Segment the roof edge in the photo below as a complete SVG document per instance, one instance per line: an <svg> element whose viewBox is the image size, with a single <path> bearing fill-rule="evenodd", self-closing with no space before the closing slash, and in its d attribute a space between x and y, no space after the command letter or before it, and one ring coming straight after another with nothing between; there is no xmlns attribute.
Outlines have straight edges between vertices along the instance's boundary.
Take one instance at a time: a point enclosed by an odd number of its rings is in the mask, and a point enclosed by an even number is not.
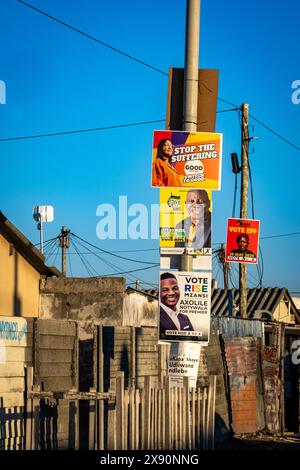
<svg viewBox="0 0 300 470"><path fill-rule="evenodd" d="M57 276L59 277L63 275L58 269L54 267L50 267L46 266L45 262L45 258L42 254L30 241L25 235L12 224L4 214L0 210L0 232L3 236L8 242L13 244L16 249L26 260L30 264L41 274L48 276Z"/></svg>

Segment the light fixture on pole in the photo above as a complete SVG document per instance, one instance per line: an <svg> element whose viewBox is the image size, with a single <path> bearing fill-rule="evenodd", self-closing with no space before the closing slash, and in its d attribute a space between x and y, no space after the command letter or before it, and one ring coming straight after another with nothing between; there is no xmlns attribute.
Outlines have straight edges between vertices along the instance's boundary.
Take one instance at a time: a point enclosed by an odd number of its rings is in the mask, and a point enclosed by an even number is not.
<svg viewBox="0 0 300 470"><path fill-rule="evenodd" d="M53 222L54 218L54 211L53 206L47 205L48 206L44 206L40 205L42 206L35 206L33 209L33 219L38 223L37 228L40 232L40 250L43 255L43 223L48 222Z"/></svg>

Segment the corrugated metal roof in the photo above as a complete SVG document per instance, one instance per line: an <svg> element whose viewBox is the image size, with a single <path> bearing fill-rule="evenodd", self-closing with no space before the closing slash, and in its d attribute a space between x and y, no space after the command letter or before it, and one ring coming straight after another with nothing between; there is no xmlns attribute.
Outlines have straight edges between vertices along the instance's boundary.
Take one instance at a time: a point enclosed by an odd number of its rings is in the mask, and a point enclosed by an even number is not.
<svg viewBox="0 0 300 470"><path fill-rule="evenodd" d="M285 288L270 287L266 288L261 288L247 289L248 313L248 318L252 318L257 310L267 310L273 314L280 301L283 300L290 303L290 310L291 314L295 315L296 323L300 323L300 315L287 289ZM231 289L227 291L220 288L212 289L211 308L213 317L239 317L239 289ZM159 293L158 289L149 289L144 291L150 295L158 297Z"/></svg>
<svg viewBox="0 0 300 470"><path fill-rule="evenodd" d="M247 298L248 306L247 308L248 318L252 318L257 310L267 310L273 314L280 301L283 300L290 303L290 308L291 314L295 315L296 319L300 322L300 318L298 312L294 303L286 288L276 288L247 289ZM212 315L219 317L228 316L239 317L239 290L237 289L226 290L218 288L213 290L212 295Z"/></svg>

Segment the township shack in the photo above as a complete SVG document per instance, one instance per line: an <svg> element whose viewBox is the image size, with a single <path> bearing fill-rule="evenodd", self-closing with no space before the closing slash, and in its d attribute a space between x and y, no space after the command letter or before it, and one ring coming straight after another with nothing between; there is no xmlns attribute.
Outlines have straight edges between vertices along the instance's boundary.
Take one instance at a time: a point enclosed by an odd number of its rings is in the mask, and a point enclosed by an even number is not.
<svg viewBox="0 0 300 470"><path fill-rule="evenodd" d="M105 449L157 449L212 448L214 443L226 439L230 433L240 434L264 431L275 434L286 432L299 433L299 362L300 314L287 290L278 288L248 289L248 319L239 319L238 304L238 290L212 289L211 337L208 346L202 346L196 390L173 390L168 380L168 344L158 344L157 331L158 291L126 287L124 278L64 278L57 269L46 266L42 255L18 229L0 211L0 448L13 449L70 449L74 448Z"/></svg>

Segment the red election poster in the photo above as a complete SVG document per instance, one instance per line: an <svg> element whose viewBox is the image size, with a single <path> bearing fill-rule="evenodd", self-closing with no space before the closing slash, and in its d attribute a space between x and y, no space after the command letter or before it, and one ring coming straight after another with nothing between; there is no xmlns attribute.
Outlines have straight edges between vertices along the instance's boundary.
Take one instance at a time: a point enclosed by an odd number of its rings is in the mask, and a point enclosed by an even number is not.
<svg viewBox="0 0 300 470"><path fill-rule="evenodd" d="M260 220L229 218L227 226L226 255L225 260L227 262L234 262L256 264L258 263L259 230L260 224Z"/></svg>

